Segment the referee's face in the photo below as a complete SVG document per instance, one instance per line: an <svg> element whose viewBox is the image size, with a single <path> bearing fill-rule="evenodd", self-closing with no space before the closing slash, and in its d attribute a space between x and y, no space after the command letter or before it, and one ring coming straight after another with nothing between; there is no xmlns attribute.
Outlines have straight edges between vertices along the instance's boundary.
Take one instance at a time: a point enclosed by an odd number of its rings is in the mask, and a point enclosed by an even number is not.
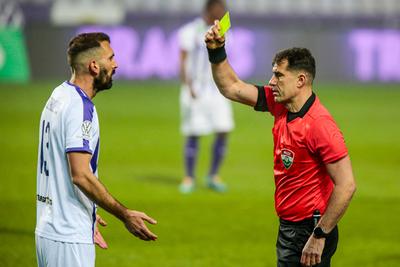
<svg viewBox="0 0 400 267"><path fill-rule="evenodd" d="M293 71L287 70L288 63L287 59L282 61L283 62L275 63L272 70L273 74L268 84L272 87L272 90L275 102L284 103L291 102L292 98L296 96L298 91L296 86L297 80L297 74Z"/></svg>

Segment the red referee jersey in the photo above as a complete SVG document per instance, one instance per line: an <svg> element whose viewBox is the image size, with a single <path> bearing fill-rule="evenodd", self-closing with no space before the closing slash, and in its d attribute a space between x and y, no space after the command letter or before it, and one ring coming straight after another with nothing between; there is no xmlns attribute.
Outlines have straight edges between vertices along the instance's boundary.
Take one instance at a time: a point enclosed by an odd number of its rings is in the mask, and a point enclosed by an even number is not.
<svg viewBox="0 0 400 267"><path fill-rule="evenodd" d="M342 134L327 109L322 105L317 97L313 94L298 113L288 112L284 105L276 103L270 86L259 87L259 98L255 109L270 112L275 118L273 130L274 146L274 175L276 189L275 194L275 206L278 217L290 221L299 221L311 217L316 208L323 214L325 210L334 186L332 181L326 169L325 164L334 162L346 156L348 152Z"/></svg>

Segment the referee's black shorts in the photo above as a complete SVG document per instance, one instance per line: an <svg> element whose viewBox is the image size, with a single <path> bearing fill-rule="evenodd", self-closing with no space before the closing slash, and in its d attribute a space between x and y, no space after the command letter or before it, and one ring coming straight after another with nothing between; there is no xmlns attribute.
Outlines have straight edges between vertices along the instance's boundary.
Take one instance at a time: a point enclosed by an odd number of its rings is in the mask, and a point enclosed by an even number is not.
<svg viewBox="0 0 400 267"><path fill-rule="evenodd" d="M292 222L280 219L280 224L276 247L277 249L277 267L299 267L301 266L300 262L303 248L314 230L314 223L312 219L308 219L298 222ZM336 250L338 242L338 228L336 226L326 239L320 264L314 266L318 267L329 267L331 259Z"/></svg>

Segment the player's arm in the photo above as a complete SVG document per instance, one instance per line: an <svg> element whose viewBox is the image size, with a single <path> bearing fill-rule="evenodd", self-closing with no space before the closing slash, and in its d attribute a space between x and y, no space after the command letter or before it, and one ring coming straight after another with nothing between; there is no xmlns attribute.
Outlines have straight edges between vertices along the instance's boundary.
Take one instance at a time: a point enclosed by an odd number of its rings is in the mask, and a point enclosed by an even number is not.
<svg viewBox="0 0 400 267"><path fill-rule="evenodd" d="M150 231L145 224L144 220L155 225L156 221L145 214L144 213L128 209L117 200L108 192L106 188L94 175L90 169L91 154L83 152L69 152L67 154L73 183L89 198L102 208L115 216L123 222L128 230L133 234L143 240L156 240L157 236Z"/></svg>
<svg viewBox="0 0 400 267"><path fill-rule="evenodd" d="M180 77L182 84L186 85L189 90L192 97L192 98L196 98L196 96L192 86L192 82L190 78L187 76L186 61L188 56L188 52L186 50L182 49L180 51Z"/></svg>
<svg viewBox="0 0 400 267"><path fill-rule="evenodd" d="M329 200L327 208L324 214L321 218L317 226L321 227L325 233L330 233L335 227L346 210L356 189L356 185L352 170L350 159L348 155L343 158L333 163L326 164L327 170L335 185L333 191ZM308 240L302 252L301 263L304 266L310 266L315 265L321 262L321 257L325 243L325 238L315 238L313 233Z"/></svg>
<svg viewBox="0 0 400 267"><path fill-rule="evenodd" d="M216 84L221 94L227 98L253 107L256 105L258 96L258 90L256 86L246 83L239 79L226 58L224 48L225 38L220 36L219 33L220 27L218 19L206 34L205 39L209 53L209 56L211 64L213 77Z"/></svg>

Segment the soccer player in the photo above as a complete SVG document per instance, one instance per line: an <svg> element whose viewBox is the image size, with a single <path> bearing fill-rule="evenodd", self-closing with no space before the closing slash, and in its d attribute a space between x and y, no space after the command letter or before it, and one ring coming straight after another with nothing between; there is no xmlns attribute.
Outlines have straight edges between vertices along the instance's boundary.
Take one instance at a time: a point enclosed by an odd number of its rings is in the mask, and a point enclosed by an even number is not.
<svg viewBox="0 0 400 267"><path fill-rule="evenodd" d="M69 81L64 82L54 89L43 110L40 121L40 130L37 175L37 218L35 234L38 266L63 266L86 267L95 265L95 253L94 242L102 248L107 248L107 245L97 228L96 221L102 225L107 225L98 215L96 220L96 204L121 220L129 232L143 240L156 240L157 236L148 229L144 221L155 224L155 220L143 213L129 209L113 198L102 183L97 179L99 150L99 124L96 109L92 101L96 94L103 90L110 89L112 85L112 77L117 67L109 37L103 33L84 33L75 37L70 41L67 53L72 75Z"/></svg>
<svg viewBox="0 0 400 267"><path fill-rule="evenodd" d="M214 79L221 93L229 99L251 106L257 111L268 111L275 118L273 130L274 150L275 204L276 212L280 219L280 223L277 244L277 267L306 266L330 266L330 260L336 249L338 241L338 231L337 224L348 206L356 187L350 160L343 136L330 114L320 101L313 91L313 81L315 77L315 60L309 50L304 48L294 48L283 50L276 54L273 60L272 76L267 86L257 86L241 81L229 64L224 47L225 38L219 35L220 26L217 20L205 36Z"/></svg>
<svg viewBox="0 0 400 267"><path fill-rule="evenodd" d="M218 91L212 78L211 69L208 62L207 50L204 45L204 32L213 24L214 20L223 17L225 10L225 3L221 0L207 0L204 7L203 16L195 19L181 28L178 34L180 50L180 74L182 83L180 99L181 113L181 130L186 139L184 151L185 176L180 186L181 193L189 193L193 191L195 187L195 169L197 158L199 137L211 133L215 133L215 138L212 150L212 155L210 167L207 178L207 186L212 189L218 192L222 192L226 190L226 186L222 182L218 174L226 150L228 133L233 129L234 125L232 111L230 103Z"/></svg>

